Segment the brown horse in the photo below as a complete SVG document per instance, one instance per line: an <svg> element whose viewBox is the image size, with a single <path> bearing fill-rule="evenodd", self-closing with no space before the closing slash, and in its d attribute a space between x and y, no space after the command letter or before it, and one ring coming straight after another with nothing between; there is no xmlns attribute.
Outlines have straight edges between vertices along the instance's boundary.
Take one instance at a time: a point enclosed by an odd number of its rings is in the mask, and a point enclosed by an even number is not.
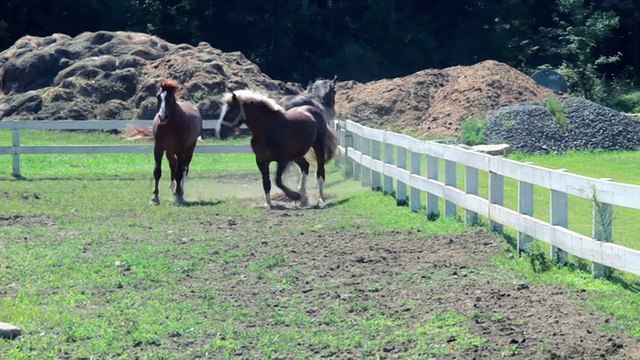
<svg viewBox="0 0 640 360"><path fill-rule="evenodd" d="M324 79L318 79L308 85L306 89L302 94L286 96L280 99L278 103L286 110L299 106L307 105L316 107L322 111L325 119L325 122L331 126L335 117L335 107L336 85L337 75L332 80Z"/></svg>
<svg viewBox="0 0 640 360"><path fill-rule="evenodd" d="M262 182L267 206L272 207L270 194L271 186L269 167L271 162L277 161L276 184L290 199L306 204L306 182L310 165L305 156L312 147L317 165L317 175L319 190L318 203L324 203L325 163L334 157L337 146L337 139L331 128L327 125L321 110L313 106L302 106L286 111L271 98L250 90L242 90L224 94L222 99L223 105L215 134L220 138L225 138L235 129L245 122L252 134L250 143L256 158L256 163L262 175ZM299 192L290 189L282 182L282 175L291 160L298 165L302 173Z"/></svg>
<svg viewBox="0 0 640 360"><path fill-rule="evenodd" d="M125 138L136 139L154 140L154 155L155 165L153 173L155 181L152 198L150 204L159 205L158 186L162 174L161 168L162 158L165 153L171 170L171 188L173 192L175 203L183 203L184 185L184 179L188 175L190 163L198 140L202 130L202 118L198 109L190 103L178 101L176 93L180 87L175 80L162 80L159 85L159 90L157 94L157 112L154 119L153 128L143 128L135 126L130 126L125 129Z"/></svg>

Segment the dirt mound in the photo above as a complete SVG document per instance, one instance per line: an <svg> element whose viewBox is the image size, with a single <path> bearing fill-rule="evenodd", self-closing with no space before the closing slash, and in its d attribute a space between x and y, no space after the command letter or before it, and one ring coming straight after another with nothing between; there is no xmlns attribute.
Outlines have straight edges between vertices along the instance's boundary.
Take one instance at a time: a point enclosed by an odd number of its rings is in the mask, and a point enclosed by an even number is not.
<svg viewBox="0 0 640 360"><path fill-rule="evenodd" d="M303 90L301 86L271 79L239 52L224 53L204 42L195 47L187 44L172 44L157 37L141 33L100 31L83 33L75 37L57 33L47 37L24 36L10 48L0 53L0 120L32 119L152 119L155 111L155 96L159 80L169 78L177 80L184 88L180 98L193 102L199 107L204 118L215 118L219 110L218 95L225 91L249 87L262 90L274 96L297 93Z"/></svg>
<svg viewBox="0 0 640 360"><path fill-rule="evenodd" d="M159 79L170 78L176 80L184 87L180 97L195 104L207 120L219 115L219 95L224 92L248 87L263 91L275 98L301 92L304 86L271 79L239 52L226 53L203 42L194 47L186 44L173 44L145 33L100 31L83 33L75 37L57 33L47 37L25 36L0 54L0 120L41 119L152 119L155 111L155 95ZM538 86L531 78L515 69L495 61L485 61L472 66L459 66L443 69L427 69L404 77L361 83L351 81L339 82L336 103L338 117L351 119L369 126L403 132L419 136L454 136L459 134L461 123L465 118L485 116L497 108L526 101L541 100L552 94L551 90Z"/></svg>
<svg viewBox="0 0 640 360"><path fill-rule="evenodd" d="M375 81L367 83L343 82L338 84L336 103L338 117L354 120L368 126L407 133L420 136L454 136L459 134L462 121L469 117L485 117L492 111L501 107L527 101L542 100L553 94L552 90L537 85L535 81L523 73L505 64L489 60L470 66L457 66L444 69L426 69L404 77Z"/></svg>

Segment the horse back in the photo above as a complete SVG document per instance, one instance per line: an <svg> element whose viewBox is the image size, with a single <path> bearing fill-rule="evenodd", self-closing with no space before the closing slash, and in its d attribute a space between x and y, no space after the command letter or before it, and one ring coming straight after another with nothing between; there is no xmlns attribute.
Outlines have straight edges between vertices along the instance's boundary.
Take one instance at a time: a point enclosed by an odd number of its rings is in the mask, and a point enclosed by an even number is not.
<svg viewBox="0 0 640 360"><path fill-rule="evenodd" d="M286 97L281 100L281 106L286 110L292 109L296 107L305 106L312 106L321 109L323 108L322 104L314 100L307 96L301 95L296 95L294 96Z"/></svg>
<svg viewBox="0 0 640 360"><path fill-rule="evenodd" d="M203 126L203 123L201 115L199 111L195 106L190 103L186 102L177 102L182 111L182 117L181 122L183 122L185 127L185 136L187 141L191 143L196 141L201 134Z"/></svg>
<svg viewBox="0 0 640 360"><path fill-rule="evenodd" d="M314 133L314 137L316 136L326 128L326 124L322 110L317 108L316 106L308 105L304 105L295 107L285 112L285 116L290 122L299 124L289 126L296 131L304 131L305 128Z"/></svg>

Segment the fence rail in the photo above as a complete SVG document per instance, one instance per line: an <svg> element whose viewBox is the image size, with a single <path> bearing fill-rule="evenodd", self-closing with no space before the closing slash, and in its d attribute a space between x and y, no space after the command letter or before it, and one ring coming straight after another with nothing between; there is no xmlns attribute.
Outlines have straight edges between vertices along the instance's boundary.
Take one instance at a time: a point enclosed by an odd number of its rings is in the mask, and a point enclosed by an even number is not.
<svg viewBox="0 0 640 360"><path fill-rule="evenodd" d="M551 255L565 262L568 253L593 262L594 276L609 276L610 267L640 276L640 251L628 248L612 243L612 205L640 210L640 186L615 182L608 179L596 179L569 173L561 169L555 170L484 154L437 142L417 140L406 135L369 128L350 121L337 121L336 126L340 139L344 175L359 178L363 186L394 194L398 203L408 203L413 211L425 209L428 216L440 216L440 201L445 216L458 216L458 208L463 209L465 222L477 222L479 215L487 218L493 229L500 231L506 226L518 231L518 252L534 238L549 244ZM114 121L0 121L0 130L12 130L12 146L0 146L0 154L13 155L13 174L20 177L20 154L98 153L143 153L152 151L152 145L65 145L41 146L20 144L20 129L72 130L105 130L120 129L129 125L150 126L152 121L139 120L135 121L118 120ZM568 230L568 195L591 200L593 204L592 221L593 233L590 237ZM533 218L534 186L549 189L550 216L548 222ZM251 153L249 145L199 145L195 151L206 153ZM518 200L517 211L503 206L505 177L518 182ZM479 195L478 171L488 172L488 194L485 199ZM457 166L464 168L464 189L458 189L457 184ZM204 120L204 129L215 129L216 120ZM444 174L440 175L440 161L444 161ZM426 204L421 204L425 192Z"/></svg>
<svg viewBox="0 0 640 360"><path fill-rule="evenodd" d="M13 155L13 165L12 174L17 177L21 176L20 167L20 154L76 154L99 153L152 153L153 145L29 145L21 145L20 139L21 135L20 131L26 129L59 130L118 130L130 125L143 126L149 126L153 125L153 120L70 120L46 121L0 121L0 130L12 130L12 144L8 146L0 146L0 155ZM196 147L196 152L201 153L248 153L252 151L249 145L219 145L201 144ZM203 120L203 129L215 129L218 120Z"/></svg>
<svg viewBox="0 0 640 360"><path fill-rule="evenodd" d="M568 253L593 262L593 276L609 276L611 267L640 276L640 251L612 244L612 205L640 210L640 186L615 182L608 179L597 179L569 173L563 169L555 170L476 152L458 147L431 141L423 141L401 134L369 128L350 121L340 121L338 125L345 175L359 179L363 185L395 195L398 203L408 203L413 211L426 210L428 217L440 216L440 201L445 216L458 216L458 208L463 209L466 222L476 222L479 216L486 217L494 230L502 231L504 226L518 231L518 252L522 251L534 238L550 244L550 255L565 263ZM584 236L568 229L568 195L590 200L593 204L592 219L593 237ZM534 199L533 193L535 185L549 190L550 217L548 222L533 218ZM518 185L518 200L517 211L503 206L505 178L514 179ZM478 195L478 171L488 172L488 189L486 198ZM464 189L459 189L456 184L458 164L464 169ZM440 174L439 162L444 162L444 174ZM426 193L426 204L422 204L422 193Z"/></svg>

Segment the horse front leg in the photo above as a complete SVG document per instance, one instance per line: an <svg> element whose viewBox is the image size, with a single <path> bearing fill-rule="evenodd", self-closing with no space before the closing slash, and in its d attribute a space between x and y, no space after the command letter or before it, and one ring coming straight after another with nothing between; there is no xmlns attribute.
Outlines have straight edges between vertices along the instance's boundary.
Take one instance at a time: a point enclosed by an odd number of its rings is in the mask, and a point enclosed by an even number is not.
<svg viewBox="0 0 640 360"><path fill-rule="evenodd" d="M282 176L287 167L288 162L284 161L278 161L277 166L276 180L276 184L285 194L289 198L294 201L301 201L301 195L297 192L290 189L284 184L282 180Z"/></svg>
<svg viewBox="0 0 640 360"><path fill-rule="evenodd" d="M267 207L270 208L272 207L271 196L270 198L271 183L269 173L269 164L268 162L256 160L257 166L262 176L262 183L265 196L266 204Z"/></svg>
<svg viewBox="0 0 640 360"><path fill-rule="evenodd" d="M153 173L155 182L154 184L153 195L152 199L150 200L150 204L157 205L160 203L158 193L159 195L159 191L158 187L162 172L161 167L163 152L163 150L158 148L154 148L154 158L155 164Z"/></svg>

